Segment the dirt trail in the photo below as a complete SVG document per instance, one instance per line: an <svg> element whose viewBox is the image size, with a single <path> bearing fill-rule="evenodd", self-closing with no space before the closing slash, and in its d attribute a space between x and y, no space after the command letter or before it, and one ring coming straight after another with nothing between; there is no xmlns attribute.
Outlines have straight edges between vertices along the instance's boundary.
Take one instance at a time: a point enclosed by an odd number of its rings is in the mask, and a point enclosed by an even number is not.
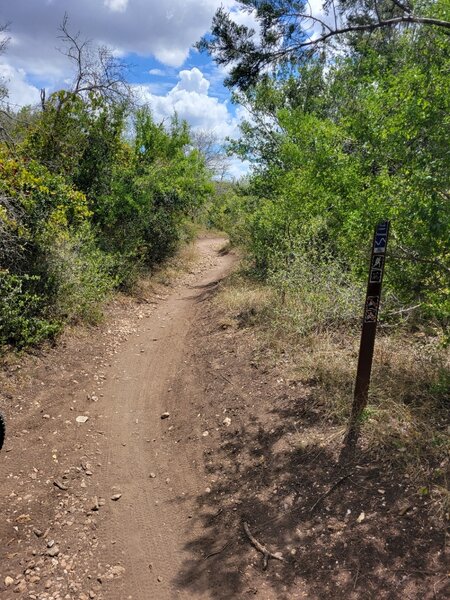
<svg viewBox="0 0 450 600"><path fill-rule="evenodd" d="M186 530L192 528L189 498L195 497L199 490L204 491L203 474L197 467L202 461L201 449L195 444L178 449L178 441L167 437L167 432L180 425L188 425L194 435L201 436L197 417L192 408L191 389L178 390L177 381L185 365L186 343L192 323L205 295L229 270L233 262L232 255L225 255L217 260L216 264L190 285L181 287L159 306L152 316L141 321L139 337L129 341L116 365L117 379L109 382L104 389L104 396L108 397L107 464L98 481L99 489L122 493L122 498L110 506L111 518L104 521L99 537L115 541L116 561L124 560L126 574L110 593L108 598L172 598L174 593L172 582L183 561L182 549L186 539ZM206 256L211 256L224 241L206 239L199 242L199 250ZM165 413L170 415L166 420L160 417ZM175 597L192 597L180 594Z"/></svg>
<svg viewBox="0 0 450 600"><path fill-rule="evenodd" d="M56 347L9 361L0 372L0 408L7 415L8 437L0 458L0 598L7 600L243 600L255 596L263 600L438 600L448 597L448 538L420 486L424 484L363 447L355 464L341 468L337 461L344 429L322 414L314 395L314 382L302 380L294 354L273 352L252 326L246 325L246 312L227 313L220 304L211 301L219 282L233 267L235 257L218 253L225 240L204 238L197 242L199 261L172 285L154 290L139 301L117 297L102 328L68 330ZM263 558L242 530L245 521L256 539L272 552L282 552L283 561L271 560L264 571Z"/></svg>
<svg viewBox="0 0 450 600"><path fill-rule="evenodd" d="M177 590L174 582L184 560L183 551L187 539L200 525L193 517L195 497L205 491L201 443L203 432L193 406L197 391L195 377L185 373L179 386L189 349L190 329L209 294L234 265L235 256L218 252L226 240L205 238L197 241L199 260L195 268L178 282L166 298L160 296L137 315L137 328L129 324L117 331L123 343L111 345L94 331L91 344L87 338L61 345L58 365L58 350L50 350L44 357L11 366L3 376L3 411L8 397L9 436L0 466L4 518L0 527L1 541L0 597L8 598L96 598L145 600L149 599L192 598L192 593ZM76 423L76 415L89 417L85 423Z"/></svg>

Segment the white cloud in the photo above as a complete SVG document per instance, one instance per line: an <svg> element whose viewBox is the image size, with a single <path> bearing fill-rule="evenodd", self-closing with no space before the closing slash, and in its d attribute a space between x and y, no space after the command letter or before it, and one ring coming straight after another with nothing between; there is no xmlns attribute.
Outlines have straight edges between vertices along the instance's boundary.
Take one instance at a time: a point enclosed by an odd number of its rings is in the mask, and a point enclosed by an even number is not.
<svg viewBox="0 0 450 600"><path fill-rule="evenodd" d="M154 68L155 69L151 69L147 72L151 75L154 76L162 77L166 75L165 74L164 71L160 69Z"/></svg>
<svg viewBox="0 0 450 600"><path fill-rule="evenodd" d="M196 93L207 95L210 84L208 80L204 77L202 72L196 67L195 67L190 70L184 70L179 73L180 82L176 86L174 89L174 93L180 90L185 90L188 92L198 92Z"/></svg>
<svg viewBox="0 0 450 600"><path fill-rule="evenodd" d="M228 167L228 175L230 179L238 180L248 175L250 170L250 165L247 161L243 161L235 157L229 158Z"/></svg>
<svg viewBox="0 0 450 600"><path fill-rule="evenodd" d="M127 8L128 4L128 0L104 0L104 3L111 11L116 12L124 12Z"/></svg>
<svg viewBox="0 0 450 600"><path fill-rule="evenodd" d="M154 94L148 85L140 85L135 87L141 102L149 104L157 121L168 119L176 112L179 117L186 120L194 130L206 130L214 132L221 140L228 136L232 136L238 134L238 118L231 115L227 101L221 102L218 98L208 95L210 84L198 67L194 67L190 70L182 70L179 74L179 82L165 95Z"/></svg>
<svg viewBox="0 0 450 600"><path fill-rule="evenodd" d="M259 31L259 24L256 18L256 11L252 10L250 11L235 7L231 7L231 12L232 18L238 25L242 25L254 30L257 32Z"/></svg>
<svg viewBox="0 0 450 600"><path fill-rule="evenodd" d="M91 39L96 44L106 44L118 56L126 56L133 53L143 57L153 57L168 67L180 69L188 56L193 44L208 31L215 11L222 5L234 12L234 18L240 22L254 26L254 15L240 11L235 0L8 0L0 1L0 23L10 22L11 41L6 52L0 59L0 74L9 79L10 101L18 104L39 103L39 86L52 90L64 85L71 77L72 69L66 57L56 49L64 46L62 40L57 37L65 13L69 14L69 32L81 31L81 39ZM220 139L237 134L239 117L232 114L223 89L219 90L221 73L215 68L216 79L205 76L199 68L180 70L178 83L174 85L167 82L171 70L152 68L147 74L162 78L155 83L134 85L142 100L150 104L157 119L169 118L176 111L180 118L187 120L193 128L213 131ZM215 89L220 98L211 95L211 86ZM35 87L29 81L38 82Z"/></svg>
<svg viewBox="0 0 450 600"><path fill-rule="evenodd" d="M8 96L5 102L9 102L13 105L21 106L30 104L34 105L38 103L40 99L40 90L26 81L26 72L22 69L14 69L11 65L0 63L0 80L5 80L8 91Z"/></svg>
<svg viewBox="0 0 450 600"><path fill-rule="evenodd" d="M192 130L214 132L220 143L224 141L226 137L236 137L239 133L239 122L249 114L243 107L238 107L234 116L230 111L228 101L221 102L218 98L209 95L210 83L199 68L195 67L189 70L183 70L179 72L179 82L165 95L153 94L150 85L140 85L135 88L141 101L149 105L157 122L170 119L176 111L178 117L188 122ZM229 160L228 177L234 179L239 179L248 174L250 164L235 157Z"/></svg>
<svg viewBox="0 0 450 600"><path fill-rule="evenodd" d="M110 46L118 52L133 53L143 56L154 56L163 63L175 67L180 67L187 57L192 46L209 28L215 11L221 4L221 0L62 0L50 3L46 0L13 0L0 3L0 23L11 22L10 30L13 39L8 50L8 62L17 68L23 68L29 73L39 76L56 70L61 74L67 67L67 61L56 52L56 47L63 45L58 38L58 29L66 12L69 16L69 27L72 32L80 31L82 36Z"/></svg>
<svg viewBox="0 0 450 600"><path fill-rule="evenodd" d="M168 66L174 67L178 67L182 65L188 57L189 53L189 48L187 47L182 49L176 48L158 47L154 49L154 55L157 60L164 64Z"/></svg>

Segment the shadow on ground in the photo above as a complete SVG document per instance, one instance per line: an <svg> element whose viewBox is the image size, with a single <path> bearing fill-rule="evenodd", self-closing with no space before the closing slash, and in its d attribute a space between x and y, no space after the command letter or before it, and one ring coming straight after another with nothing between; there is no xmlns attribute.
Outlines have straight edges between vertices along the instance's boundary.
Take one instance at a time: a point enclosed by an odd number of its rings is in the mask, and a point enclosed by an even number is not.
<svg viewBox="0 0 450 600"><path fill-rule="evenodd" d="M217 313L210 309L215 316L213 324L205 318L203 338L192 358L191 370L196 369L204 392L199 407L210 430L219 429L204 448L205 467L211 482L211 491L203 493L196 500L201 527L192 528L201 532L186 544L187 558L175 582L178 588L189 592L193 597L205 595L218 600L256 596L266 599L422 599L444 598L447 579L444 533L430 520L426 497L418 494L417 484L369 454L361 453L353 464L337 466L342 429L323 420L309 390L296 383L281 382L276 372L254 361L252 346L246 331L222 331ZM243 521L247 522L254 537L272 551L281 551L284 561L269 560L268 569L263 571L263 556L251 544L243 529ZM224 416L231 420L229 426L223 423Z"/></svg>

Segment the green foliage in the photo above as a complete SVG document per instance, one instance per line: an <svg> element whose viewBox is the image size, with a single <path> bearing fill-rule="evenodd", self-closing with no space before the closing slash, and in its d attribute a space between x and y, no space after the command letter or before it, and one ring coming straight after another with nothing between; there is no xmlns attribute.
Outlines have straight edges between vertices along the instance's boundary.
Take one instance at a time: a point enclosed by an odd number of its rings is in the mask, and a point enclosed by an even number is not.
<svg viewBox="0 0 450 600"><path fill-rule="evenodd" d="M61 322L84 322L95 324L102 318L102 302L107 299L110 293L117 283L117 277L112 276L115 266L113 257L103 252L97 247L95 238L88 226L80 229L68 238L62 238L54 242L47 248L46 263L47 292L51 301L51 314Z"/></svg>
<svg viewBox="0 0 450 600"><path fill-rule="evenodd" d="M45 246L59 238L67 237L71 229L80 226L88 220L90 216L86 196L66 184L62 177L52 174L43 166L35 161L26 161L10 156L4 148L0 148L0 232L3 243L0 247L0 264L2 268L7 268L22 274L25 270L32 273L37 268L37 260Z"/></svg>
<svg viewBox="0 0 450 600"><path fill-rule="evenodd" d="M6 271L0 271L0 350L8 344L20 348L38 343L49 337L53 337L60 329L59 324L42 318L44 298L34 290L39 282L39 278L26 275L19 276L10 274Z"/></svg>
<svg viewBox="0 0 450 600"><path fill-rule="evenodd" d="M101 245L106 251L116 253L130 261L146 267L159 262L171 254L177 247L184 220L195 215L196 209L200 207L212 190L208 174L201 156L197 151L186 152L189 137L187 126L174 118L168 131L161 125L154 123L151 113L145 108L137 112L135 122L135 135L133 147L123 144L119 152L117 161L113 168L111 195L101 197L95 211ZM120 269L123 277L127 273Z"/></svg>
<svg viewBox="0 0 450 600"><path fill-rule="evenodd" d="M450 47L447 36L437 30L429 35L406 32L380 47L361 42L353 56L339 58L326 70L317 60L300 69L297 76L282 80L266 81L241 97L251 109L252 121L243 125L241 140L232 147L242 156L254 160L256 168L246 198L241 200L241 218L246 224L248 245L260 274L267 277L279 270L281 279L299 247L319 258L318 263L330 264L330 257L339 263L346 280L364 288L367 275L367 259L374 227L380 219L391 218L392 229L386 273L385 287L391 303L400 314L406 314L415 305L422 318L435 320L445 329L449 325L450 251L448 240L450 228L450 77Z"/></svg>
<svg viewBox="0 0 450 600"><path fill-rule="evenodd" d="M354 50L366 42L377 48L382 48L408 28L417 30L424 35L437 29L446 34L450 28L450 12L447 0L410 0L403 2L396 0L323 0L313 9L307 0L238 0L238 4L243 12L251 13L257 27L236 22L234 13L222 6L217 10L212 22L211 31L196 44L198 49L211 53L217 63L229 67L229 74L225 83L231 87L248 90L258 82L264 81L269 70L277 76L295 70L299 64L305 64L312 58L329 59L332 65L335 61L337 47L340 55Z"/></svg>
<svg viewBox="0 0 450 600"><path fill-rule="evenodd" d="M89 124L89 112L84 101L80 96L62 90L53 94L45 104L45 110L41 111L28 128L22 146L22 152L25 157L34 159L45 166L53 173L60 174L70 181L78 177L81 157L87 147L88 139L85 134Z"/></svg>
<svg viewBox="0 0 450 600"><path fill-rule="evenodd" d="M281 252L273 257L271 270L268 274L267 281L278 293L279 301L273 308L275 317L288 334L306 335L312 332L323 332L329 330L347 329L360 323L364 291L364 287L354 280L341 261L330 255L326 256L324 252L303 247L295 249L287 256Z"/></svg>
<svg viewBox="0 0 450 600"><path fill-rule="evenodd" d="M239 188L233 182L215 182L214 193L205 207L202 217L203 221L206 226L217 230L228 232L231 244L245 246L248 244L248 235L246 219L246 214L248 211L244 205L250 200L246 195L245 189Z"/></svg>
<svg viewBox="0 0 450 600"><path fill-rule="evenodd" d="M1 327L0 345L10 344L19 347L36 343L58 331L63 323L80 321L95 323L101 318L101 305L114 287L131 287L142 270L162 261L176 250L179 240L186 237L186 221L193 220L212 188L203 158L197 150L189 150L189 131L187 125L174 117L168 129L154 122L147 108L136 111L132 140L126 140L124 134L129 122L125 105L111 103L92 93L87 96L61 91L51 97L42 111L29 112L26 119L18 119L13 134L17 141L15 152L0 146L0 264L3 294L0 310Z"/></svg>

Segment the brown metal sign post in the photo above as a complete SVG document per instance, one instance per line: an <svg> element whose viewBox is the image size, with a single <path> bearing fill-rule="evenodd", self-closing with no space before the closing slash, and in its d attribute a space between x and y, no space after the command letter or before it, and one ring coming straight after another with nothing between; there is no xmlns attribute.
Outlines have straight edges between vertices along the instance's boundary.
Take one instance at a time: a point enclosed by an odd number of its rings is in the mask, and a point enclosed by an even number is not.
<svg viewBox="0 0 450 600"><path fill-rule="evenodd" d="M380 301L390 222L386 220L379 223L375 230L373 241L366 298L363 321L353 405L348 430L343 447L348 449L354 447L358 438L360 418L362 413L368 402L368 395L374 350L375 339Z"/></svg>

